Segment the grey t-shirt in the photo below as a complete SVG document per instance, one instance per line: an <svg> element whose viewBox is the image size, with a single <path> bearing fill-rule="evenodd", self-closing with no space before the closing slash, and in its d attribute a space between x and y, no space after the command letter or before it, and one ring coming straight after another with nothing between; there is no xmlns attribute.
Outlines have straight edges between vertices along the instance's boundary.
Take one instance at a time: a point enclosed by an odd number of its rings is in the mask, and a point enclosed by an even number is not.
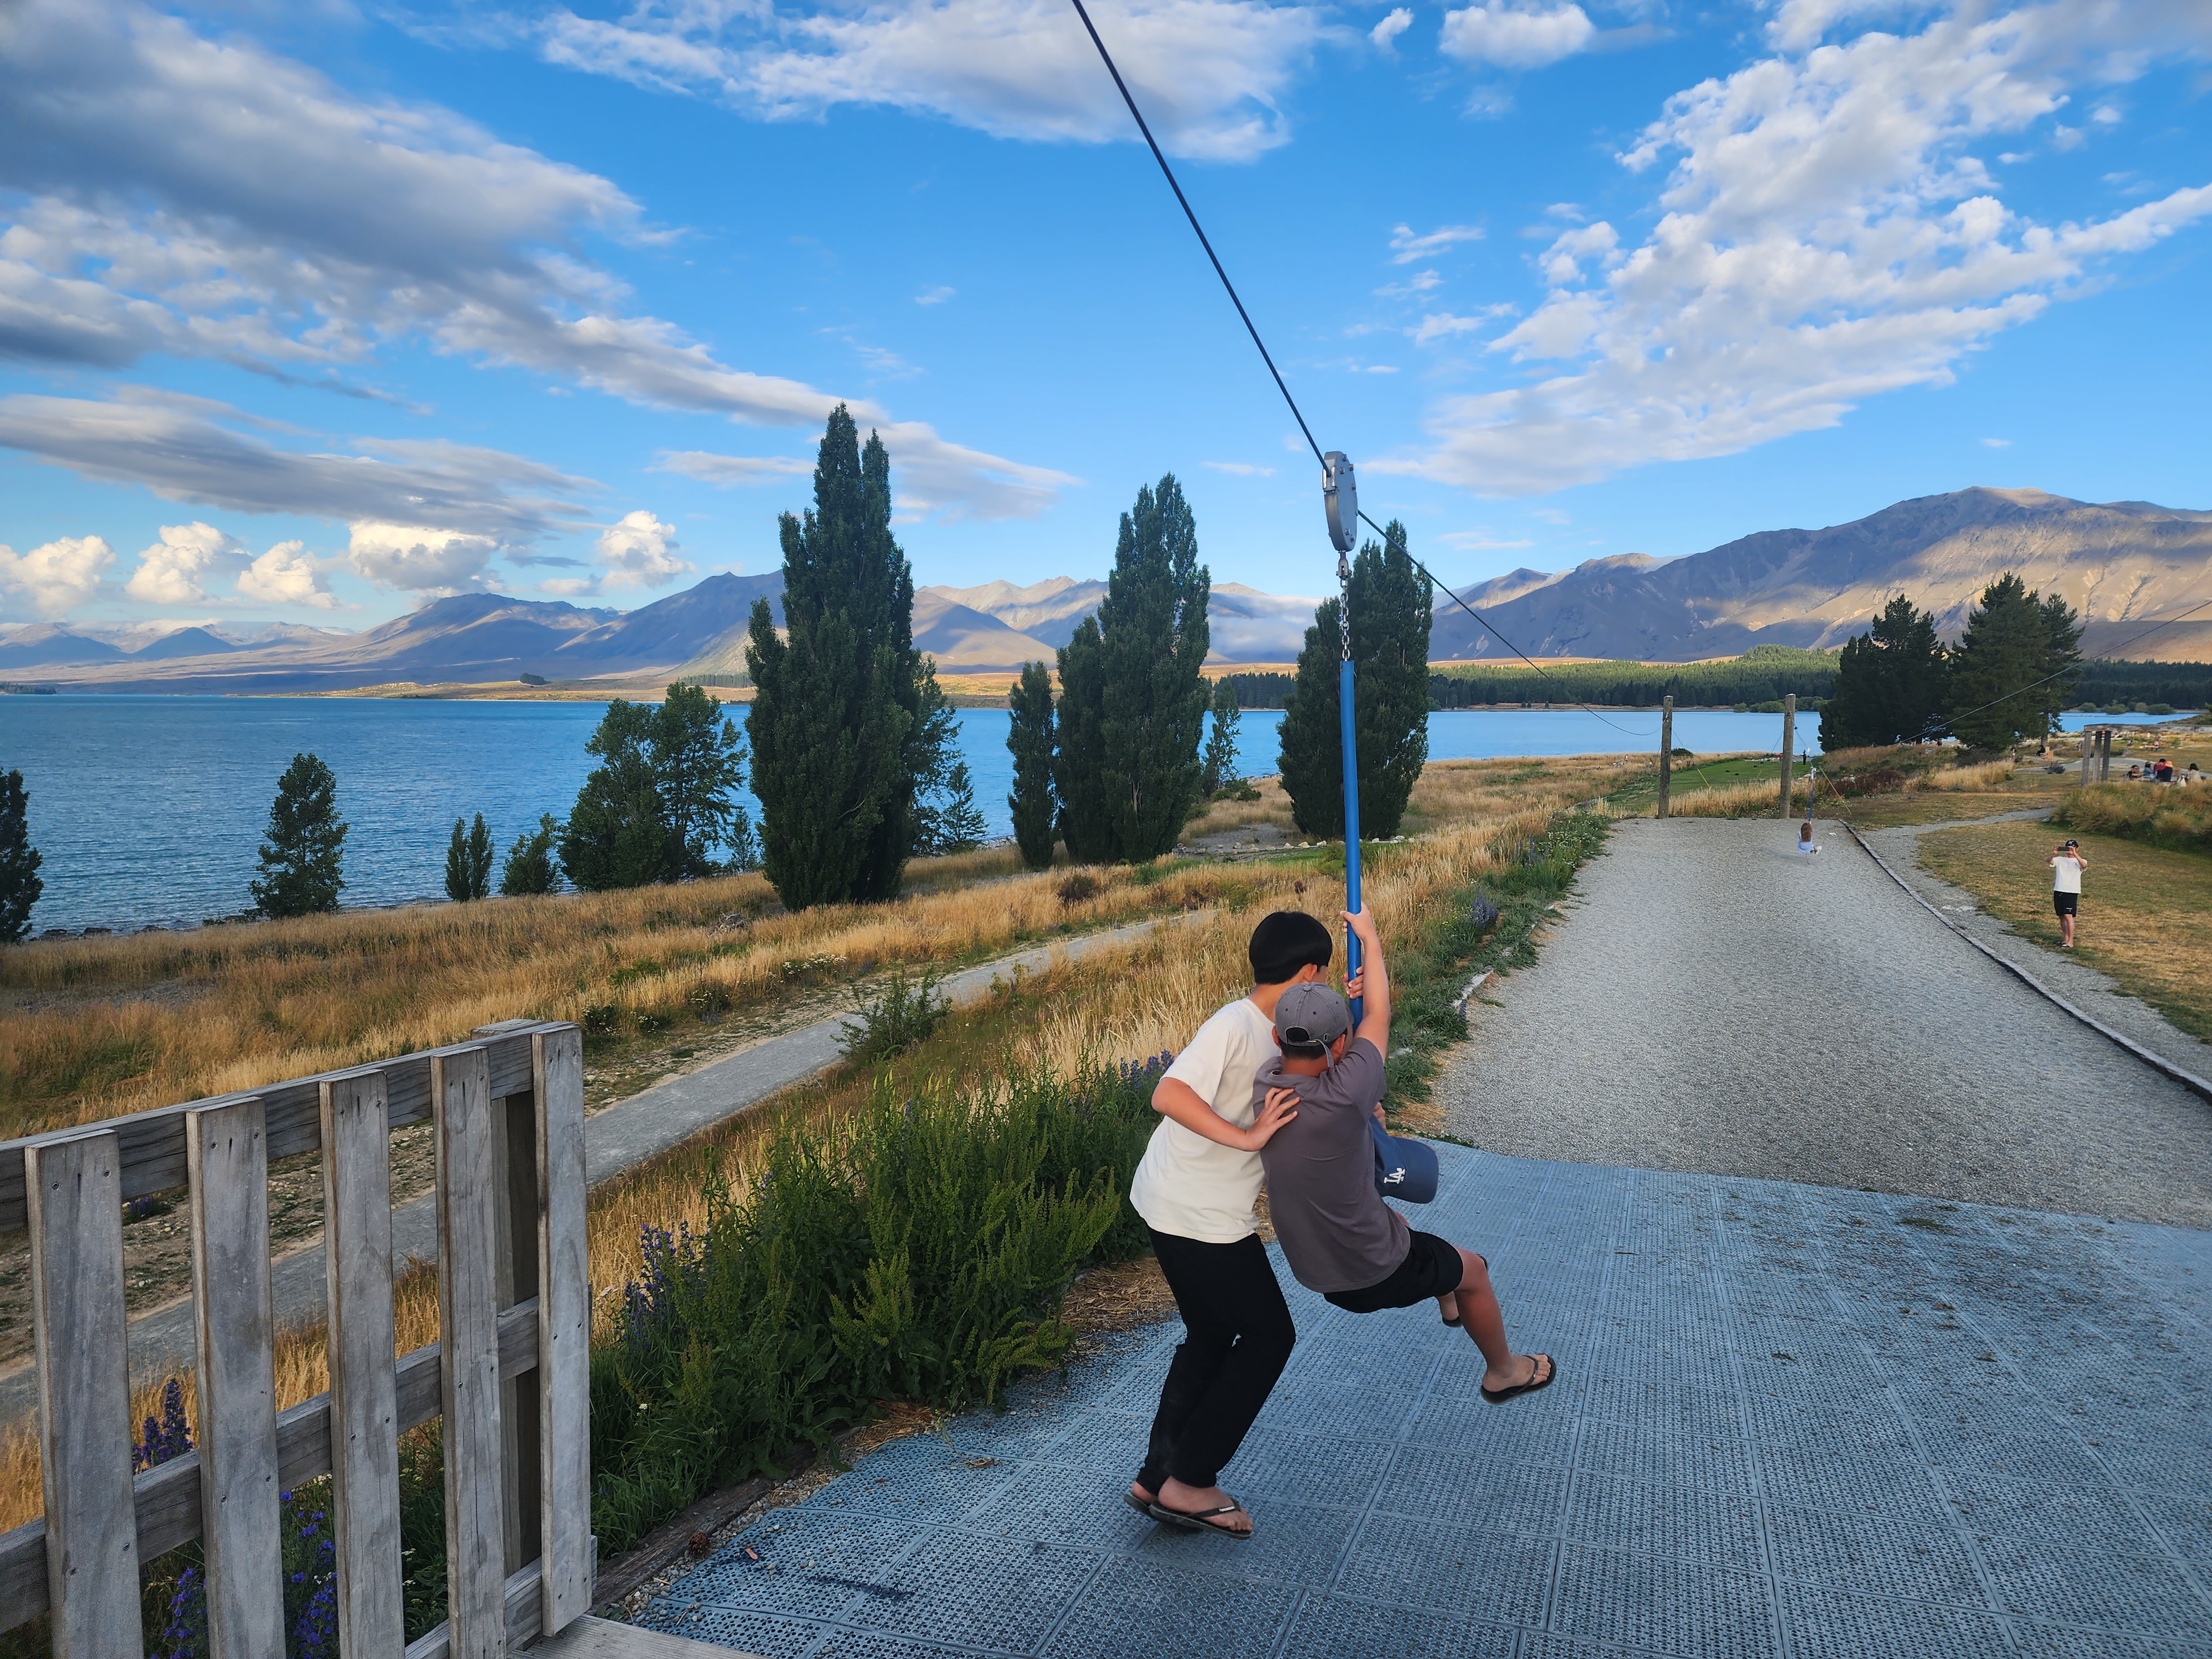
<svg viewBox="0 0 2212 1659"><path fill-rule="evenodd" d="M1410 1230L1405 1219L1385 1205L1374 1186L1374 1152L1369 1122L1384 1090L1383 1057L1370 1041L1355 1037L1340 1062L1314 1079L1283 1073L1280 1056L1261 1069L1255 1085L1255 1109L1271 1087L1291 1086L1301 1096L1297 1118L1278 1130L1261 1152L1269 1197L1269 1215L1294 1276L1306 1287L1323 1293L1364 1289L1385 1279L1404 1262L1410 1250Z"/></svg>

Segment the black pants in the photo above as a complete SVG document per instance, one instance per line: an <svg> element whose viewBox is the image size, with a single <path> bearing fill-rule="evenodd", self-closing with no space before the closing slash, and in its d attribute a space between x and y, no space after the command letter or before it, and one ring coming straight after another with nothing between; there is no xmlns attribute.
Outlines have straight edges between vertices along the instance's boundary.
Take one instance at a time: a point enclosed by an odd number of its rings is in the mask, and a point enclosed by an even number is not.
<svg viewBox="0 0 2212 1659"><path fill-rule="evenodd" d="M1159 1263L1188 1331L1169 1369L1139 1482L1154 1493L1169 1475L1198 1488L1213 1486L1247 1433L1291 1355L1297 1334L1263 1245L1255 1235L1231 1244L1205 1243L1152 1231Z"/></svg>

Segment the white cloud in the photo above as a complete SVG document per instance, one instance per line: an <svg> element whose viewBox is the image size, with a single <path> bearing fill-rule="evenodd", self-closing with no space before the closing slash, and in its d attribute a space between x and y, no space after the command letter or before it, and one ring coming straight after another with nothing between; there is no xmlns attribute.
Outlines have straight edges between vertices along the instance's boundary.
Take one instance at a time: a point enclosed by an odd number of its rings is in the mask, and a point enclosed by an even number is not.
<svg viewBox="0 0 2212 1659"><path fill-rule="evenodd" d="M1999 438L1984 438L1979 441L1983 446L1993 449L2001 449L2011 447L2011 441Z"/></svg>
<svg viewBox="0 0 2212 1659"><path fill-rule="evenodd" d="M1596 32L1594 24L1579 5L1571 4L1547 10L1527 10L1508 6L1480 5L1446 13L1442 34L1443 51L1463 62L1524 70L1542 67L1585 49Z"/></svg>
<svg viewBox="0 0 2212 1659"><path fill-rule="evenodd" d="M58 617L89 600L97 591L100 574L115 562L115 555L107 543L98 536L57 538L18 556L11 548L0 544L0 587L23 593L40 616Z"/></svg>
<svg viewBox="0 0 2212 1659"><path fill-rule="evenodd" d="M318 562L305 550L304 542L295 539L277 543L255 559L237 576L236 591L246 599L273 605L311 606L324 609L336 609L337 602L330 592L326 577Z"/></svg>
<svg viewBox="0 0 2212 1659"><path fill-rule="evenodd" d="M220 563L229 564L241 550L234 538L202 521L185 525L160 526L158 541L140 552L140 563L124 590L131 598L150 604L174 605L200 603L206 599L204 580Z"/></svg>
<svg viewBox="0 0 2212 1659"><path fill-rule="evenodd" d="M496 586L485 570L501 545L495 538L450 530L382 523L358 523L352 526L347 559L360 575L380 586L435 598Z"/></svg>
<svg viewBox="0 0 2212 1659"><path fill-rule="evenodd" d="M97 401L21 394L0 398L0 446L29 453L90 479L141 483L160 496L249 513L307 514L349 522L405 523L418 517L495 540L526 541L582 513L566 495L591 486L588 481L503 452L434 441L359 441L354 454L290 451L231 428L246 417L208 400L143 396L125 387L114 401Z"/></svg>
<svg viewBox="0 0 2212 1659"><path fill-rule="evenodd" d="M676 473L721 487L766 483L785 477L811 477L815 463L799 458L733 456L699 451L662 452L653 470Z"/></svg>
<svg viewBox="0 0 2212 1659"><path fill-rule="evenodd" d="M1394 228L1389 245L1394 252L1390 263L1401 265L1418 262L1441 253L1456 244L1481 240L1485 233L1480 227L1469 225L1445 226L1428 234L1416 234L1408 224L1401 223Z"/></svg>
<svg viewBox="0 0 2212 1659"><path fill-rule="evenodd" d="M1655 227L1635 247L1560 237L1540 263L1552 283L1545 302L1492 348L1558 368L1534 384L1451 399L1430 412L1436 445L1421 458L1376 458L1369 470L1419 473L1492 495L1538 494L1650 462L1730 454L1790 434L1833 426L1863 399L1905 386L1947 385L1960 356L2073 293L2094 268L2212 215L2212 185L2181 190L2110 218L2049 225L2008 209L1976 155L1980 143L2047 122L2078 82L2125 79L2158 61L2212 51L2212 10L2154 0L2116 12L2096 0L2054 0L1992 15L1978 9L1929 21L1917 33L1869 32L1839 44L1818 44L1852 3L1789 0L1771 27L1771 39L1807 43L1674 95L1621 160L1633 174L1670 163L1650 207Z"/></svg>
<svg viewBox="0 0 2212 1659"><path fill-rule="evenodd" d="M1241 477L1272 477L1275 472L1275 468L1247 463L1212 461L1209 460L1202 463L1206 467L1227 474Z"/></svg>
<svg viewBox="0 0 2212 1659"><path fill-rule="evenodd" d="M926 307L940 304L956 296L957 289L950 286L940 285L926 290L915 296L915 303Z"/></svg>
<svg viewBox="0 0 2212 1659"><path fill-rule="evenodd" d="M632 511L602 532L597 541L598 550L607 567L603 584L609 587L658 587L696 569L695 565L674 556L678 545L672 527L647 510Z"/></svg>
<svg viewBox="0 0 2212 1659"><path fill-rule="evenodd" d="M738 422L819 427L840 398L798 381L730 368L665 319L623 313L622 284L570 251L583 234L655 240L636 203L609 180L508 143L447 109L353 95L301 64L234 36L216 41L132 0L26 0L0 13L0 185L11 190L0 228L0 356L60 366L119 369L152 353L218 359L315 385L370 362L387 345L412 337L485 364L514 367L644 404L718 414ZM1058 474L1030 468L1042 492L1006 491L1021 465L944 443L922 422L904 422L929 452L929 489L940 512L984 518L1032 514L1050 502ZM1261 33L1291 27L1284 13L1253 24ZM881 409L855 401L859 418L885 423ZM1176 72L1194 85L1205 76L1186 63ZM964 479L948 457L975 458Z"/></svg>
<svg viewBox="0 0 2212 1659"><path fill-rule="evenodd" d="M1471 315L1458 315L1446 311L1425 315L1419 325L1407 331L1408 337L1418 345L1426 345L1441 339L1447 339L1477 331L1496 317L1509 313L1514 307L1504 303L1481 308Z"/></svg>
<svg viewBox="0 0 2212 1659"><path fill-rule="evenodd" d="M1386 53L1395 54L1396 39L1410 27L1414 20L1411 10L1402 6L1391 10L1369 31L1369 37L1375 46Z"/></svg>
<svg viewBox="0 0 2212 1659"><path fill-rule="evenodd" d="M536 27L547 60L657 89L707 96L763 119L815 118L843 104L876 105L939 117L1000 137L1094 143L1138 138L1073 10L1050 0L892 0L863 8L783 12L762 3L697 3L696 0L645 0L613 21L555 11ZM1320 7L1242 0L1135 0L1100 16L1101 33L1163 144L1177 155L1247 161L1290 139L1282 101L1327 30Z"/></svg>
<svg viewBox="0 0 2212 1659"><path fill-rule="evenodd" d="M1418 273L1401 283L1386 285L1373 291L1379 297L1393 298L1417 296L1432 291L1441 284L1442 278L1437 270L1428 270Z"/></svg>

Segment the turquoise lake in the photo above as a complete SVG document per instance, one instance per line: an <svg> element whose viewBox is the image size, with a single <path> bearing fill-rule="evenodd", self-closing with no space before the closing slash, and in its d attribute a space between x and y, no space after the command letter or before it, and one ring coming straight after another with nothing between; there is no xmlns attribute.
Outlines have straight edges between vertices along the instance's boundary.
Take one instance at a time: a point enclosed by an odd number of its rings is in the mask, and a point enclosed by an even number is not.
<svg viewBox="0 0 2212 1659"><path fill-rule="evenodd" d="M77 696L0 696L0 770L20 769L26 777L32 838L43 857L44 896L33 915L33 928L182 927L244 909L276 781L295 752L314 751L336 772L341 811L351 827L345 846L346 905L374 905L442 898L443 857L454 817L483 811L501 851L544 811L565 817L591 764L583 745L604 711L595 703ZM1434 713L1428 722L1431 759L1638 752L1656 747L1656 711L1516 710ZM978 804L994 837L1010 833L1006 712L963 709L959 719ZM1686 710L1677 714L1675 743L1702 753L1777 749L1781 716ZM1241 769L1254 776L1277 771L1279 711L1252 710L1242 720ZM1798 745L1817 741L1817 722L1801 720Z"/></svg>

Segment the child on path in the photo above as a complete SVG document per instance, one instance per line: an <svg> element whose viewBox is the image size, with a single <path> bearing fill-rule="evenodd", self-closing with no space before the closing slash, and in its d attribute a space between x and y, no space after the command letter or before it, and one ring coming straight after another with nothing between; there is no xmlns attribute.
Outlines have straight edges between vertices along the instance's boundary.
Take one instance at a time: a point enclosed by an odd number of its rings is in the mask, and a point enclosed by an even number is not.
<svg viewBox="0 0 2212 1659"><path fill-rule="evenodd" d="M1173 1061L1153 1093L1152 1104L1163 1117L1130 1183L1130 1202L1150 1228L1157 1257L1187 1329L1164 1382L1144 1464L1133 1480L1127 1501L1169 1524L1249 1538L1252 1517L1216 1483L1263 1405L1292 1351L1296 1329L1257 1231L1254 1208L1263 1176L1259 1150L1295 1113L1295 1103L1261 1108L1252 1086L1261 1067L1277 1058L1271 1029L1277 1002L1289 988L1316 981L1334 954L1329 929L1303 912L1277 912L1261 920L1249 944L1254 988L1211 1016Z"/></svg>
<svg viewBox="0 0 2212 1659"><path fill-rule="evenodd" d="M1369 1117L1380 1118L1391 1013L1389 986L1379 937L1364 908L1346 917L1361 944L1364 1015L1355 1035L1344 998L1323 984L1292 986L1276 1001L1273 1033L1282 1054L1254 1084L1254 1107L1264 1114L1288 1110L1261 1152L1277 1238L1297 1279L1341 1309L1362 1314L1437 1300L1447 1323L1462 1324L1486 1358L1481 1398L1495 1405L1548 1386L1558 1372L1551 1356L1512 1352L1484 1258L1429 1233L1415 1231L1377 1194Z"/></svg>
<svg viewBox="0 0 2212 1659"><path fill-rule="evenodd" d="M2063 947L2071 949L2075 945L2075 926L2081 886L2081 876L2087 866L2076 840L2069 838L2061 843L2049 860L2054 872L2053 904L2062 930Z"/></svg>

